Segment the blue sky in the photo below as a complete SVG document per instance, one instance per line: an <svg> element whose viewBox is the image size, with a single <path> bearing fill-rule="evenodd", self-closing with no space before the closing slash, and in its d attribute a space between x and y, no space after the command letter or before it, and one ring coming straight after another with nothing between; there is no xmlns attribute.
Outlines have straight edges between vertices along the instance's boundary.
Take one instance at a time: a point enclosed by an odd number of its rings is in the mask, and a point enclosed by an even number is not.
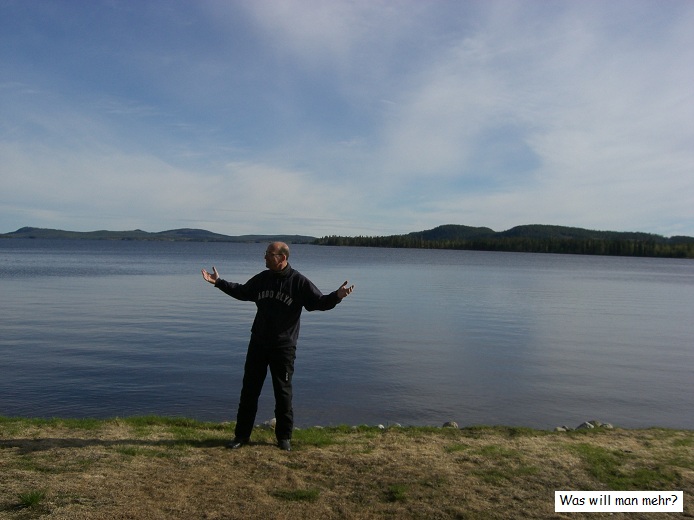
<svg viewBox="0 0 694 520"><path fill-rule="evenodd" d="M486 226L499 231L523 224L553 224L597 229L694 236L694 2L687 0L515 0L511 1L341 0L224 1L220 0L0 0L0 233L30 226L86 231L101 229L158 231L192 226L226 234L388 235L428 229L443 224Z"/></svg>

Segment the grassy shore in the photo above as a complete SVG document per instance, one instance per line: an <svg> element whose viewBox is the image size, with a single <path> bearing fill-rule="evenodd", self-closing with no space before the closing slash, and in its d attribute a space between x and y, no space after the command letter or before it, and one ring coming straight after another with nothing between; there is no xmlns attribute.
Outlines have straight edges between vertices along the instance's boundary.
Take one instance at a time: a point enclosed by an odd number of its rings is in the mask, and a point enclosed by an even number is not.
<svg viewBox="0 0 694 520"><path fill-rule="evenodd" d="M364 518L658 518L693 517L694 463L694 431L652 428L637 430L585 430L563 433L508 427L431 428L314 428L295 431L292 453L276 449L273 432L256 428L251 444L234 452L223 447L232 435L232 425L155 417L103 420L52 420L0 418L0 519L224 519L247 518L299 519ZM684 513L554 513L554 490L684 490Z"/></svg>

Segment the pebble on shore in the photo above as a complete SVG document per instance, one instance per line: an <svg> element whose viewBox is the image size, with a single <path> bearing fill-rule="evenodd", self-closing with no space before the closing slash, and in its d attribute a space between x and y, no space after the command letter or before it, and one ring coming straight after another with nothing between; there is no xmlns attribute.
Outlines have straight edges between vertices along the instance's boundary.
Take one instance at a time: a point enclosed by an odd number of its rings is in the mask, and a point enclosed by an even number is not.
<svg viewBox="0 0 694 520"><path fill-rule="evenodd" d="M256 428L259 428L267 430L274 430L276 426L276 418L271 419L256 425ZM402 428L402 425L399 423L393 423L386 426L382 424L378 424L376 427L381 430L384 430L390 428ZM442 424L442 428L459 428L458 424L454 421L448 421ZM319 429L323 429L325 427L318 425L313 428ZM352 426L353 429L357 429L360 426ZM361 425L367 427L369 425Z"/></svg>
<svg viewBox="0 0 694 520"><path fill-rule="evenodd" d="M566 425L558 426L553 430L556 432L566 432L575 430L588 429L602 428L607 429L614 429L613 425L609 423L603 423L597 420L593 420L591 421L587 421L582 423L575 428L572 428Z"/></svg>
<svg viewBox="0 0 694 520"><path fill-rule="evenodd" d="M567 432L575 430L601 428L610 430L614 428L612 424L603 422L596 420L590 420L582 423L574 428L564 425L555 427L554 432ZM276 419L273 418L257 426L264 429L274 430L276 423ZM376 425L378 429L383 430L390 428L399 428L403 426L399 423L394 423L387 426L380 424ZM447 421L440 427L445 428L452 428L459 429L458 423L454 421ZM316 426L322 430L323 426ZM353 426L354 430L358 428L358 426Z"/></svg>

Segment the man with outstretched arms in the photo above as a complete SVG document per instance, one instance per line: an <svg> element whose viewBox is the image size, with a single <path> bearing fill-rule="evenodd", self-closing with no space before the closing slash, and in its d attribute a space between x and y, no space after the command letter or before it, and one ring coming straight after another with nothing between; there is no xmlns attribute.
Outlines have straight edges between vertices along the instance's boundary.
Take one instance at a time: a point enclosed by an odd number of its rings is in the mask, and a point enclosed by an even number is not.
<svg viewBox="0 0 694 520"><path fill-rule="evenodd" d="M244 301L254 301L257 308L246 358L243 381L234 439L227 445L236 450L249 442L257 411L258 401L269 366L275 398L276 437L280 448L287 451L291 450L291 440L293 427L292 384L296 348L300 325L300 316L303 309L324 311L332 309L354 290L354 286L345 282L336 290L324 296L310 280L289 265L289 246L282 242L273 242L267 248L265 255L266 270L254 276L244 284L229 282L221 278L214 266L211 274L203 268L202 275L205 280L232 297Z"/></svg>

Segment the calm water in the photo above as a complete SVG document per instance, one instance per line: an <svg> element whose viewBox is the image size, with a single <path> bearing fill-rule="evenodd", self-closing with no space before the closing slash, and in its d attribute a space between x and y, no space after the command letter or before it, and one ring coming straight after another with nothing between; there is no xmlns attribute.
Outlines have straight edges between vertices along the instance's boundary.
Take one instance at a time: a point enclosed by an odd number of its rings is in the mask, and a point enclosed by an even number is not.
<svg viewBox="0 0 694 520"><path fill-rule="evenodd" d="M291 263L327 293L348 279L357 290L332 311L303 314L295 378L295 413L298 425L369 424L439 425L450 419L461 424L504 424L546 428L596 419L627 427L661 426L694 429L694 265L693 261L500 253L293 246ZM0 416L104 417L158 414L217 421L234 420L254 304L233 300L203 281L199 269L215 265L225 279L243 282L262 269L265 244L233 244L23 240L0 240ZM267 380L257 422L273 417L272 388Z"/></svg>

